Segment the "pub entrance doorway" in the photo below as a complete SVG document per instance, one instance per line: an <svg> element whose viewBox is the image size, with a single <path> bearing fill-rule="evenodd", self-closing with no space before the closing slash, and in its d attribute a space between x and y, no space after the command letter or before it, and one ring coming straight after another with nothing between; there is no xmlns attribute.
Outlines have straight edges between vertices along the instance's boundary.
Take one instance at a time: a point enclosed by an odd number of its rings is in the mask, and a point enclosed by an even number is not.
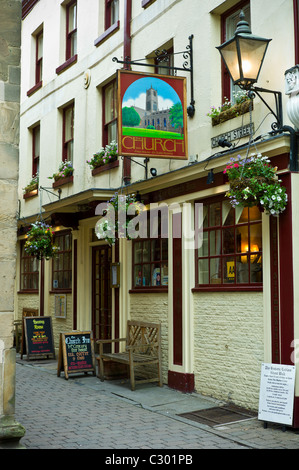
<svg viewBox="0 0 299 470"><path fill-rule="evenodd" d="M110 272L112 257L112 247L103 245L92 247L92 328L95 341L101 339L111 339L112 331L112 291L110 279ZM110 344L106 345L109 349Z"/></svg>

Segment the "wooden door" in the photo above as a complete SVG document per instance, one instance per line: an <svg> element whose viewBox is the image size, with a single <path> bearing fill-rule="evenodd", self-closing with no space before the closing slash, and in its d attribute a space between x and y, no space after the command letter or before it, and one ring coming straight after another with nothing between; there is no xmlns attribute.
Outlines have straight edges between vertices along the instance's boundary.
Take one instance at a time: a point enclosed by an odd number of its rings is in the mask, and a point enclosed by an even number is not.
<svg viewBox="0 0 299 470"><path fill-rule="evenodd" d="M110 272L112 256L112 249L108 246L98 246L92 248L92 329L95 340L102 339L111 339L112 329L112 290L110 280Z"/></svg>

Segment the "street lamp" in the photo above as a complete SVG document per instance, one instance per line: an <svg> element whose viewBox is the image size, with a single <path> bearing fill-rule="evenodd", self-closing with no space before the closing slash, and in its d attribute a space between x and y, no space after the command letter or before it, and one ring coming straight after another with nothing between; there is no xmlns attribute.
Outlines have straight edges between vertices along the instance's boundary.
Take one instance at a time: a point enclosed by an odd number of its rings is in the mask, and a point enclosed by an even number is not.
<svg viewBox="0 0 299 470"><path fill-rule="evenodd" d="M253 84L257 82L259 75L269 43L272 39L267 39L256 36L252 34L248 23L245 19L244 12L241 10L239 22L233 38L230 39L217 48L219 51L231 77L233 82L241 88L247 90L251 88Z"/></svg>
<svg viewBox="0 0 299 470"><path fill-rule="evenodd" d="M219 51L234 84L247 91L250 98L253 99L256 93L262 101L274 116L276 120L271 126L274 134L276 133L289 132L291 137L290 160L290 171L298 171L298 155L297 136L295 131L292 127L283 125L282 100L282 95L280 91L275 91L253 86L257 81L270 40L253 35L247 21L245 21L245 16L243 10L240 11L240 21L238 22L234 37L225 42L221 45L216 47ZM261 95L260 93L270 93L274 95L276 107L276 114L271 108Z"/></svg>

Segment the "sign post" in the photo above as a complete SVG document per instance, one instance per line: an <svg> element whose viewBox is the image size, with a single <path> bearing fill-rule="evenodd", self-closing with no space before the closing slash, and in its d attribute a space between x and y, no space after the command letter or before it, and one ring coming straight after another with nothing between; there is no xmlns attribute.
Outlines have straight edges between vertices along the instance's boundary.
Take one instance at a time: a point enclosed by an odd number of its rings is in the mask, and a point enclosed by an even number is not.
<svg viewBox="0 0 299 470"><path fill-rule="evenodd" d="M92 372L94 376L96 374L96 370L94 354L94 348L92 332L90 331L86 332L74 331L73 332L60 334L59 355L58 361L57 376L59 377L62 370L64 371L65 379L68 380L69 374L85 372L83 373Z"/></svg>
<svg viewBox="0 0 299 470"><path fill-rule="evenodd" d="M259 405L258 419L262 420L266 423L271 422L279 423L285 425L292 425L293 419L294 392L295 380L295 366L276 364L271 364L262 363Z"/></svg>

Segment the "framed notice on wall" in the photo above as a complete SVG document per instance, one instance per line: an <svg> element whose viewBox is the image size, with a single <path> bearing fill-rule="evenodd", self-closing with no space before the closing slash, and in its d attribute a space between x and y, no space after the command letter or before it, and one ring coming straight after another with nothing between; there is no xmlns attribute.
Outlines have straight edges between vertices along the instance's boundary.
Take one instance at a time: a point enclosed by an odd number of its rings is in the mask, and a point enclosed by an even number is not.
<svg viewBox="0 0 299 470"><path fill-rule="evenodd" d="M188 159L187 144L186 77L176 77L157 74L147 74L122 70L118 70L118 133L118 154L125 156L135 156L153 158L182 159Z"/></svg>

